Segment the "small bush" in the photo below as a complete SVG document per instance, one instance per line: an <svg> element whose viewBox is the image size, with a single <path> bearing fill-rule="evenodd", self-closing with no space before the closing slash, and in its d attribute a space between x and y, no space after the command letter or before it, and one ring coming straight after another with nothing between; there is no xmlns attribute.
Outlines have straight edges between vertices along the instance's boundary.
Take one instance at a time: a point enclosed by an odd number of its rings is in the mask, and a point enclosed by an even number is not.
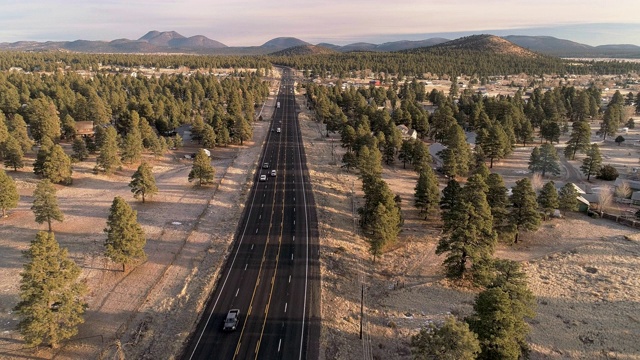
<svg viewBox="0 0 640 360"><path fill-rule="evenodd" d="M619 175L618 171L613 166L609 165L605 165L601 168L600 172L597 177L599 179L607 181L611 181L616 180Z"/></svg>

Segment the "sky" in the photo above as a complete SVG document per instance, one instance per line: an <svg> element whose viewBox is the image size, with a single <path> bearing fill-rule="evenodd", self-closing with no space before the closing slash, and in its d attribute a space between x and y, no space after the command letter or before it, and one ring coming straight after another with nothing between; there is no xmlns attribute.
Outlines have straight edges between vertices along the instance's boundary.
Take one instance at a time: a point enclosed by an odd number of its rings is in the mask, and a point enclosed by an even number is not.
<svg viewBox="0 0 640 360"><path fill-rule="evenodd" d="M402 40L420 40L432 37L442 37L450 39L473 34L487 33L497 35L538 35L553 36L590 45L617 44L629 44L640 45L640 0L597 1L591 0L376 0L278 0L274 2L249 0L0 0L0 42L31 41L50 41L138 39L151 30L164 31L176 31L186 37L202 35L230 46L251 46L260 45L275 37L290 36L315 44L323 42L341 45L357 42L379 43Z"/></svg>

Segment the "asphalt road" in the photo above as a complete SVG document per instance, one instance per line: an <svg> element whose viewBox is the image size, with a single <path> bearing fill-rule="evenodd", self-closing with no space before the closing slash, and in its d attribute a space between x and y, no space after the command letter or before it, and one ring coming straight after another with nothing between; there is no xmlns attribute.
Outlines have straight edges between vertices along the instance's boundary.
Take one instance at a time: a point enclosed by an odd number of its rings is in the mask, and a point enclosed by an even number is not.
<svg viewBox="0 0 640 360"><path fill-rule="evenodd" d="M320 322L320 284L317 218L297 116L293 83L289 70L285 69L277 99L280 105L275 111L254 180L254 185L248 198L235 243L220 278L197 327L183 353L183 359L317 359L319 350ZM225 317L229 309L240 309L239 325L235 331L227 332L222 331ZM260 175L266 175L266 181L260 181ZM271 170L276 170L276 176L271 176ZM269 163L268 168L263 168L263 163Z"/></svg>

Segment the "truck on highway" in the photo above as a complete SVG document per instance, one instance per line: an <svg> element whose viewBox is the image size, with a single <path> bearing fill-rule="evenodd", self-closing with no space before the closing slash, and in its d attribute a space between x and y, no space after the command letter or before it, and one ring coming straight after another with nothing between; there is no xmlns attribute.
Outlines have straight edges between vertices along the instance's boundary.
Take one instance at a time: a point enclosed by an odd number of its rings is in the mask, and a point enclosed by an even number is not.
<svg viewBox="0 0 640 360"><path fill-rule="evenodd" d="M280 102L277 102L277 108L280 108Z"/></svg>
<svg viewBox="0 0 640 360"><path fill-rule="evenodd" d="M225 319L223 330L227 331L231 331L236 330L238 324L239 316L239 309L233 309L228 311L228 313Z"/></svg>

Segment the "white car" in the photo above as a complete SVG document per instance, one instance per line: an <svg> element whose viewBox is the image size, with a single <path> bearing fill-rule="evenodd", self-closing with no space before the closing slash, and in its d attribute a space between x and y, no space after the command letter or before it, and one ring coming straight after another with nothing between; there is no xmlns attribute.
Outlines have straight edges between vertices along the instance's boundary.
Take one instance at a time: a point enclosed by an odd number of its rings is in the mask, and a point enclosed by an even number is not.
<svg viewBox="0 0 640 360"><path fill-rule="evenodd" d="M270 174L271 177L275 177L276 175L276 170L272 170Z"/></svg>
<svg viewBox="0 0 640 360"><path fill-rule="evenodd" d="M259 181L260 181L262 182L267 180L267 176L265 175L260 175Z"/></svg>

